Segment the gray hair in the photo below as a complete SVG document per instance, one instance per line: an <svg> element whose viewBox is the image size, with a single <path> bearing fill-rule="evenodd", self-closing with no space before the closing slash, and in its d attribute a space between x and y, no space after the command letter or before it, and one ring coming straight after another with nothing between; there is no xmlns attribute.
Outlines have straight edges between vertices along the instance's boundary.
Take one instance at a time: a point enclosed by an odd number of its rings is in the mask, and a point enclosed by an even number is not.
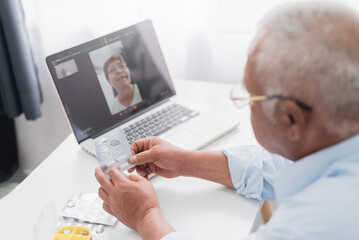
<svg viewBox="0 0 359 240"><path fill-rule="evenodd" d="M261 26L254 41L263 36L264 32L268 33L261 45L256 59L255 74L267 94L281 94L291 96L301 100L314 108L315 112L327 119L326 130L333 129L338 134L346 134L359 130L359 17L353 10L341 4L332 2L300 2L287 4L274 10L262 19ZM273 115L275 101L268 101L264 106L269 115Z"/></svg>

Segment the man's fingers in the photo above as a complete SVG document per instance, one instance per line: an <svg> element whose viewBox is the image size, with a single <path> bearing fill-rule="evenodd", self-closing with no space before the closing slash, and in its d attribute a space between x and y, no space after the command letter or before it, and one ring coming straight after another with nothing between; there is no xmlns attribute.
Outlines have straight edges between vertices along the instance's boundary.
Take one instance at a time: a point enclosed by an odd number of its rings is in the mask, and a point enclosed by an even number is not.
<svg viewBox="0 0 359 240"><path fill-rule="evenodd" d="M109 197L107 192L106 191L103 187L100 187L98 191L98 194L101 199L105 202L108 202L109 201Z"/></svg>
<svg viewBox="0 0 359 240"><path fill-rule="evenodd" d="M103 205L103 209L108 213L112 215L114 215L114 214L111 209L109 205L108 204L104 202Z"/></svg>
<svg viewBox="0 0 359 240"><path fill-rule="evenodd" d="M135 154L136 154L143 151L149 150L150 146L150 143L152 139L151 137L148 138L140 139L132 143L131 148L132 153Z"/></svg>
<svg viewBox="0 0 359 240"><path fill-rule="evenodd" d="M129 180L122 174L124 173L119 172L117 167L115 166L113 166L110 168L109 175L113 184L115 185L121 182Z"/></svg>
<svg viewBox="0 0 359 240"><path fill-rule="evenodd" d="M109 191L113 186L112 182L109 180L102 170L98 166L95 170L95 176L100 185L108 192L109 192Z"/></svg>
<svg viewBox="0 0 359 240"><path fill-rule="evenodd" d="M149 178L147 177L152 173L151 170L152 169L147 168L150 166L147 164L143 164L145 165L140 165L136 166L136 170L138 174L139 175L145 178Z"/></svg>
<svg viewBox="0 0 359 240"><path fill-rule="evenodd" d="M135 174L131 174L130 173L129 178L131 181L138 182L142 180L143 178L140 176Z"/></svg>
<svg viewBox="0 0 359 240"><path fill-rule="evenodd" d="M137 167L136 170L138 174L139 175L143 177L146 175L146 172L143 167Z"/></svg>
<svg viewBox="0 0 359 240"><path fill-rule="evenodd" d="M135 165L139 165L154 161L153 150L147 150L131 156L128 161L129 163Z"/></svg>
<svg viewBox="0 0 359 240"><path fill-rule="evenodd" d="M148 176L152 173L150 168L145 168L146 174Z"/></svg>
<svg viewBox="0 0 359 240"><path fill-rule="evenodd" d="M156 173L156 165L152 163L150 163L149 162L148 167L151 171L151 173Z"/></svg>

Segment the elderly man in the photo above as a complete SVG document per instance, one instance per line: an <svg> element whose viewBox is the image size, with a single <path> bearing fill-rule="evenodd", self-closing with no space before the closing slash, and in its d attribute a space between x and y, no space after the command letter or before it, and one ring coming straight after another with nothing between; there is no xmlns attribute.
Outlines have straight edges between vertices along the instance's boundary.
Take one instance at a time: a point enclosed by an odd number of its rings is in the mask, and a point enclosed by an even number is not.
<svg viewBox="0 0 359 240"><path fill-rule="evenodd" d="M104 201L104 209L128 226L138 231L144 239L188 239L185 235L176 232L162 215L154 188L145 178L152 172L165 177L188 176L197 177L220 183L235 189L240 194L254 198L268 200L277 200L278 206L270 221L248 237L248 239L359 239L359 233L355 226L359 224L359 209L357 205L359 198L359 107L359 16L349 9L338 4L320 2L289 4L274 11L265 18L250 50L244 76L245 86L250 95L251 119L255 136L263 148L252 146L243 146L218 152L198 152L182 150L155 137L138 141L131 146L134 154L128 161L134 164L140 176L131 174L128 180L113 167L110 172L111 180L107 179L101 170L97 169L95 175L101 185L99 195ZM238 96L232 96L234 101L242 103L245 98Z"/></svg>

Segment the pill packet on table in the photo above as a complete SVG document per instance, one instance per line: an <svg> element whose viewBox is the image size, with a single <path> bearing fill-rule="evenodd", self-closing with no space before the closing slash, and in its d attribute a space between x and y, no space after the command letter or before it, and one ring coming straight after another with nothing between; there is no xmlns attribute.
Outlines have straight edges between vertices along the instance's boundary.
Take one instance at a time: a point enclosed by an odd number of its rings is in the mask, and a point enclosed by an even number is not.
<svg viewBox="0 0 359 240"><path fill-rule="evenodd" d="M130 149L130 145L127 139L123 129L119 129L109 133L101 137L95 141L95 146L97 158L100 166L104 172L109 178L109 172L110 168L114 165L118 167L121 172L135 166L129 163L128 164L128 159L132 154Z"/></svg>
<svg viewBox="0 0 359 240"><path fill-rule="evenodd" d="M92 235L103 235L107 227L106 225L84 221L78 219L67 217L59 216L58 220L57 229L58 230L67 226L82 226L86 227L90 229Z"/></svg>
<svg viewBox="0 0 359 240"><path fill-rule="evenodd" d="M82 193L71 196L66 205L63 209L59 216L63 218L62 224L71 225L76 225L72 223L93 224L95 228L98 225L113 225L116 223L117 219L103 210L103 201L99 198L97 193L92 193L84 194ZM82 225L90 228L90 226Z"/></svg>

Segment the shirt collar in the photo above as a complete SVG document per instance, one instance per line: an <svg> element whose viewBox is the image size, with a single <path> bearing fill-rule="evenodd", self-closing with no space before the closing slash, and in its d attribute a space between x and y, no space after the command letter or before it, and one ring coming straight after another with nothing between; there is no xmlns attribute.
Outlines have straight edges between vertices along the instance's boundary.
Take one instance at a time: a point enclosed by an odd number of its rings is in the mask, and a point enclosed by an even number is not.
<svg viewBox="0 0 359 240"><path fill-rule="evenodd" d="M275 175L274 180L274 188L277 201L280 201L300 191L318 179L322 174L332 163L336 161L358 153L359 139L359 134L354 136L341 142L311 154L297 161L292 165L284 169L280 169Z"/></svg>

